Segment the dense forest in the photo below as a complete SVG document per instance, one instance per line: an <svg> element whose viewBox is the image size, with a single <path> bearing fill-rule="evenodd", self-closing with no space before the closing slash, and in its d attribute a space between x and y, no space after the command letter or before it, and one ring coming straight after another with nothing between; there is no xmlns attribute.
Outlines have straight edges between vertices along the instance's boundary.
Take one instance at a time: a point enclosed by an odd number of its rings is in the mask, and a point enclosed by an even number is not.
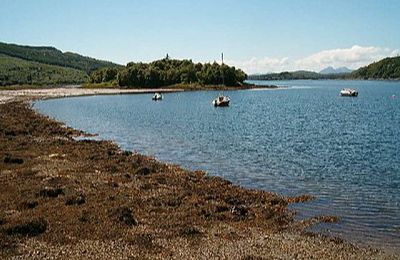
<svg viewBox="0 0 400 260"><path fill-rule="evenodd" d="M49 85L56 84L54 85L67 84L78 84L87 81L89 77L85 72L76 69L28 61L6 55L0 54L0 86L21 84L44 85Z"/></svg>
<svg viewBox="0 0 400 260"><path fill-rule="evenodd" d="M250 75L249 78L251 80L297 80L310 79L314 80L327 79L345 79L351 74L347 73L323 74L310 71L295 71L293 72L288 72L274 73L255 75Z"/></svg>
<svg viewBox="0 0 400 260"><path fill-rule="evenodd" d="M361 68L351 73L351 78L356 79L400 79L400 57L394 57L392 58L386 58L377 62L375 62L367 66Z"/></svg>
<svg viewBox="0 0 400 260"><path fill-rule="evenodd" d="M119 87L157 87L178 84L221 85L234 86L241 85L248 76L242 70L231 67L225 64L221 65L215 62L202 64L200 63L195 63L190 60L181 60L171 59L167 56L166 58L148 63L128 63L126 67L122 68L105 68L97 70L91 73L90 77L91 83L99 83L116 81Z"/></svg>
<svg viewBox="0 0 400 260"><path fill-rule="evenodd" d="M73 53L69 52L63 52L53 47L40 47L24 46L13 44L9 44L0 42L0 54L4 54L8 56L16 57L25 60L38 62L51 65L58 65L58 66L74 68L89 73L94 70L103 67L109 67L120 66L109 61L103 61Z"/></svg>

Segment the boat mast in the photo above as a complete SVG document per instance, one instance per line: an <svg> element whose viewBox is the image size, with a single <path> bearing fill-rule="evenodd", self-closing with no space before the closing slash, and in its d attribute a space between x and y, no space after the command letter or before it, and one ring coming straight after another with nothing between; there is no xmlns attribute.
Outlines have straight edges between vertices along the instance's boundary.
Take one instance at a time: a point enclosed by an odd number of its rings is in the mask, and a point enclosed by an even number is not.
<svg viewBox="0 0 400 260"><path fill-rule="evenodd" d="M223 85L225 85L224 78L224 73L223 69L224 61L224 55L222 51L221 56L221 61L222 61L221 65L221 69L222 81Z"/></svg>

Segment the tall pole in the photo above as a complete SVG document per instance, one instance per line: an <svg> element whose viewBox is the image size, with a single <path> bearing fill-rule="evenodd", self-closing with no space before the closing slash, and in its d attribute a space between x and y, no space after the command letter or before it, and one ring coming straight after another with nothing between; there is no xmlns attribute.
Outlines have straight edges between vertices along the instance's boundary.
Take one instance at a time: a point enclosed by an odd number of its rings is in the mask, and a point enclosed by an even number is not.
<svg viewBox="0 0 400 260"><path fill-rule="evenodd" d="M223 66L224 64L223 57L224 59L223 53L222 51L221 56L222 63L221 66L221 70L223 85L225 85L224 76Z"/></svg>

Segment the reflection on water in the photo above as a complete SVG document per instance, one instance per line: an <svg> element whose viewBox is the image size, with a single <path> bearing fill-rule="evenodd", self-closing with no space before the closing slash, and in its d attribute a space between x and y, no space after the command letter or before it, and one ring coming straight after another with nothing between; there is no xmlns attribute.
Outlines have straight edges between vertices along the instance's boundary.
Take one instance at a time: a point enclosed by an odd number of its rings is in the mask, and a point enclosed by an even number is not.
<svg viewBox="0 0 400 260"><path fill-rule="evenodd" d="M318 215L340 215L342 219L341 223L318 225L314 230L330 233L348 239L399 250L400 242L400 100L389 97L400 96L400 83L393 82L345 81L283 81L266 83L290 87L276 91L225 91L232 99L231 106L226 108L213 107L211 102L219 92L192 92L167 94L162 102L153 102L150 95L97 96L40 101L34 105L39 110L84 131L98 133L101 138L116 140L124 149L129 149L156 156L160 160L177 163L192 169L203 169L212 174L221 176L243 186L278 192L287 195L314 194L318 199L309 203L294 206L300 218ZM345 87L357 88L359 92L358 98L340 97L339 90Z"/></svg>

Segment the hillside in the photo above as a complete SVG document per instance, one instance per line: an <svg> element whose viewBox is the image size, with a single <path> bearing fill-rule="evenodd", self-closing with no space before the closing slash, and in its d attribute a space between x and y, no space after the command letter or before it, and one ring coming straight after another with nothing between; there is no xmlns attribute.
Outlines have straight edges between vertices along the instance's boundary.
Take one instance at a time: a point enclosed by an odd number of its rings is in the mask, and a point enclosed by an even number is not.
<svg viewBox="0 0 400 260"><path fill-rule="evenodd" d="M349 74L345 73L326 74L322 74L315 72L309 71L305 71L301 70L301 71L288 72L274 73L255 75L250 75L249 78L251 80L296 80L311 79L315 80L320 79L338 79L345 78L345 76Z"/></svg>
<svg viewBox="0 0 400 260"><path fill-rule="evenodd" d="M45 64L25 60L1 54L0 55L0 86L20 84L46 85L57 84L69 84L86 82L88 79L86 72L71 68Z"/></svg>
<svg viewBox="0 0 400 260"><path fill-rule="evenodd" d="M351 73L351 78L356 79L400 79L400 57L394 57L392 58L386 58L384 59L361 68Z"/></svg>
<svg viewBox="0 0 400 260"><path fill-rule="evenodd" d="M84 71L87 73L89 73L94 70L103 67L108 67L121 66L111 62L99 60L92 58L69 52L63 52L53 47L39 47L25 46L13 44L9 44L0 42L0 54L4 54L10 56L26 60L65 67L68 67Z"/></svg>

